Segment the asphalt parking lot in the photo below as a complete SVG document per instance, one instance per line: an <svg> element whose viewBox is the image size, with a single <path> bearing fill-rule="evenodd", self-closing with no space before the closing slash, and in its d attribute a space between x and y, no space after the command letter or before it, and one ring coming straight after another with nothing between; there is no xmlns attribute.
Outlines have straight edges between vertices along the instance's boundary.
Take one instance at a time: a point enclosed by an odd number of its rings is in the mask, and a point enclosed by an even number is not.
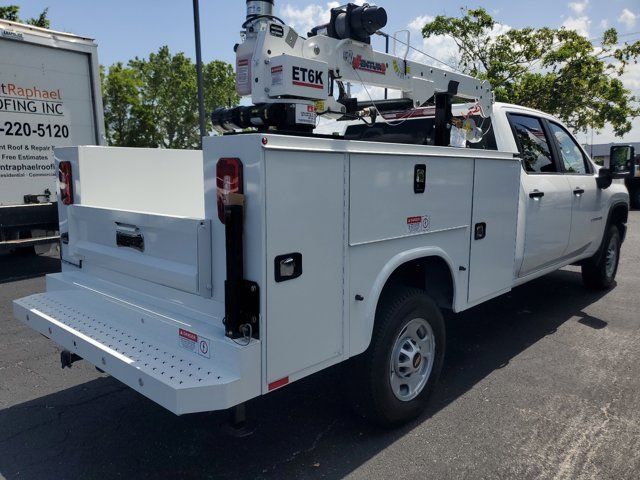
<svg viewBox="0 0 640 480"><path fill-rule="evenodd" d="M60 370L58 349L48 340L12 319L11 299L44 290L44 274L60 268L55 257L0 257L0 479L187 478L474 478L639 478L640 466L640 212L632 212L615 290L601 294L584 290L577 268L568 268L515 289L511 293L449 319L447 362L439 389L428 411L418 420L396 431L381 431L365 425L351 414L338 386L339 368L324 372L248 403L249 415L257 430L245 439L228 436L222 427L226 416L220 413L176 417L82 361L69 370Z"/></svg>

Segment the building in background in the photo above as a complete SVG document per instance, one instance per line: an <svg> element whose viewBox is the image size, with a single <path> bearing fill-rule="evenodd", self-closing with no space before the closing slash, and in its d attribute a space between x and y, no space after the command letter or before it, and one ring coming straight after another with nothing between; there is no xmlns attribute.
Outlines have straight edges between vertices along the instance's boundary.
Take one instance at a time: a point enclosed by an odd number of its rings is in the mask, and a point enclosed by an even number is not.
<svg viewBox="0 0 640 480"><path fill-rule="evenodd" d="M614 145L632 145L635 149L637 153L640 153L640 142L626 142L621 140L620 142L597 144L590 145L588 144L583 145L586 151L595 162L599 165L603 165L605 161L609 160L610 148Z"/></svg>
<svg viewBox="0 0 640 480"><path fill-rule="evenodd" d="M631 206L640 210L640 142L627 142L621 141L618 142L602 144L584 145L585 149L596 163L609 168L610 152L610 148L614 145L630 145L634 147L635 151L635 157L631 162L629 174L625 179L625 184L629 192L630 198Z"/></svg>

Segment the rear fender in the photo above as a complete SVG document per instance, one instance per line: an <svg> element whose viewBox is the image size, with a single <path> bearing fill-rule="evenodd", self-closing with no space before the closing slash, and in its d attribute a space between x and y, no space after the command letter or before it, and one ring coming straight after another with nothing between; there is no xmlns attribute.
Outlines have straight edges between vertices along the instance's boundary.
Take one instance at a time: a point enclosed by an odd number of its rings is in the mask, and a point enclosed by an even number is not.
<svg viewBox="0 0 640 480"><path fill-rule="evenodd" d="M377 276L367 296L365 319L366 325L363 331L366 332L367 337L357 342L358 347L350 352L352 357L366 350L371 341L377 307L383 290L392 274L400 267L410 261L422 258L431 257L438 257L445 261L450 271L453 272L453 262L447 253L439 247L430 246L413 249L399 253L388 260ZM453 286L453 302L452 307L454 311L458 311L460 306L457 304L463 300L458 298L459 289L455 275L451 275Z"/></svg>

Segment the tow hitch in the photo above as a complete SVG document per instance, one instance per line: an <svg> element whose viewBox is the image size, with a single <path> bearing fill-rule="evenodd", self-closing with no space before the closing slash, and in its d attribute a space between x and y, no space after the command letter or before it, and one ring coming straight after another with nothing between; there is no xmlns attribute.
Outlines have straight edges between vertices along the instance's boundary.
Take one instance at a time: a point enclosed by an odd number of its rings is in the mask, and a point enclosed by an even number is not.
<svg viewBox="0 0 640 480"><path fill-rule="evenodd" d="M80 356L67 350L63 350L60 354L61 366L63 370L66 367L71 368L72 364L77 361L82 360Z"/></svg>

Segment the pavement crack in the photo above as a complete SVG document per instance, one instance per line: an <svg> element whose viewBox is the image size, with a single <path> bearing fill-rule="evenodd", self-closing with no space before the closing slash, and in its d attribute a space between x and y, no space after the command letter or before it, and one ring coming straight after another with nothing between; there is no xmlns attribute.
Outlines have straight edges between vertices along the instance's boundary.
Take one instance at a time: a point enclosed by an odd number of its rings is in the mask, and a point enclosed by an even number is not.
<svg viewBox="0 0 640 480"><path fill-rule="evenodd" d="M45 408L50 408L54 410L55 416L48 420L28 427L20 430L4 438L0 439L0 444L6 443L20 436L38 429L52 424L60 420L60 417L70 409L76 407L84 405L124 390L128 387L122 387L90 398L79 402L49 407L44 407ZM12 408L16 409L37 408L43 408L42 405L33 405L24 407L17 406Z"/></svg>
<svg viewBox="0 0 640 480"><path fill-rule="evenodd" d="M28 427L24 429L20 430L9 436L4 438L5 439L0 439L0 444L6 443L22 435L33 431L45 426L52 424L58 420L58 416L55 417L48 420Z"/></svg>
<svg viewBox="0 0 640 480"><path fill-rule="evenodd" d="M287 464L293 461L302 454L310 453L316 449L322 439L330 432L337 422L337 419L332 422L325 428L316 435L313 442L308 448L294 451L290 456L283 460L275 463L268 469L263 470L263 473L265 473L269 470L274 471L279 467L283 465Z"/></svg>
<svg viewBox="0 0 640 480"><path fill-rule="evenodd" d="M68 409L77 407L82 406L100 399L130 389L126 386L123 386L102 394L94 396L84 400L78 402L61 405L56 406L53 408L58 408L62 410L61 414L62 413L66 412Z"/></svg>

